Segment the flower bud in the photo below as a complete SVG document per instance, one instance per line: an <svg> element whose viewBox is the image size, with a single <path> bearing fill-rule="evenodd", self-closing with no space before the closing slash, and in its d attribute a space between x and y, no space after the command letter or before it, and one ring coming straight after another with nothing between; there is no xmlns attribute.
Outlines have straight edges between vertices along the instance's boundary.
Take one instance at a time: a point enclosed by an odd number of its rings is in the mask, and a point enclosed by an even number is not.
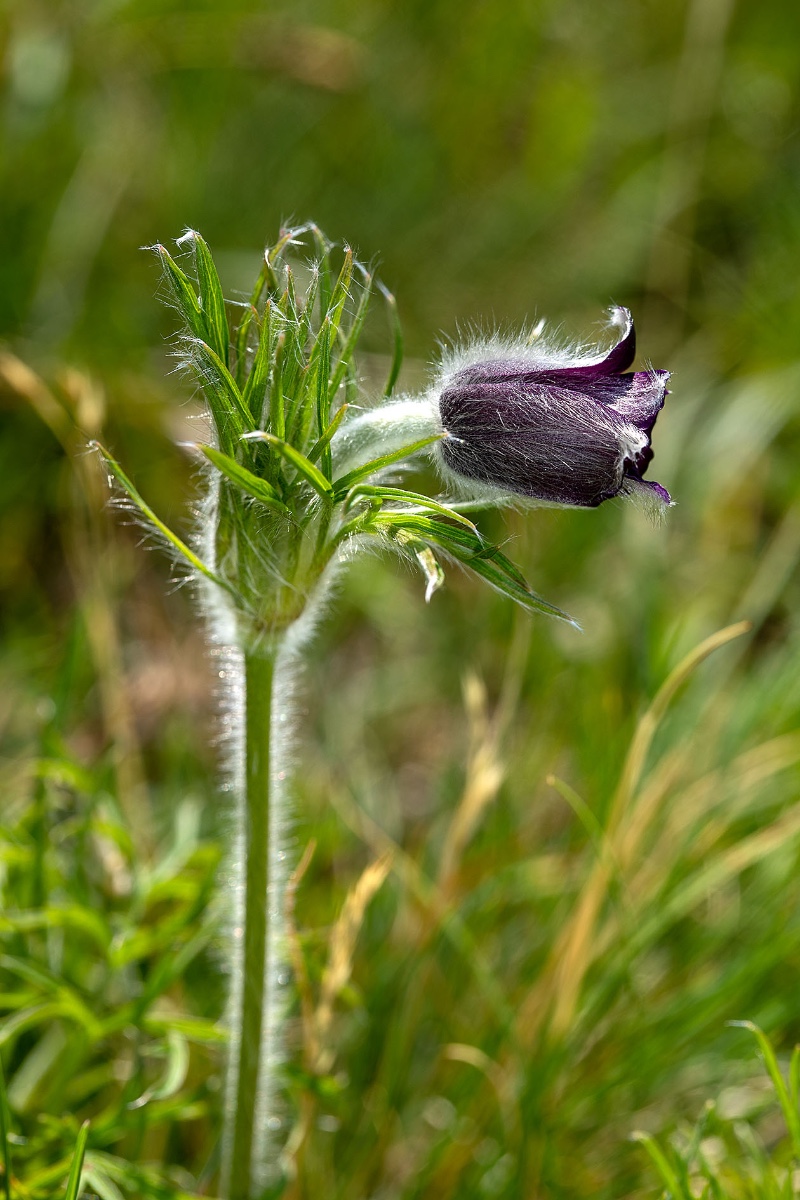
<svg viewBox="0 0 800 1200"><path fill-rule="evenodd" d="M440 463L452 482L469 482L548 504L594 508L611 497L639 492L662 506L671 505L670 495L660 484L642 478L652 458L651 433L665 398L669 372L652 370L629 372L635 353L635 331L629 310L615 307L610 316L621 333L616 343L608 352L591 354L534 343L489 342L458 355L444 368L437 392L439 418L446 434L439 446Z"/></svg>

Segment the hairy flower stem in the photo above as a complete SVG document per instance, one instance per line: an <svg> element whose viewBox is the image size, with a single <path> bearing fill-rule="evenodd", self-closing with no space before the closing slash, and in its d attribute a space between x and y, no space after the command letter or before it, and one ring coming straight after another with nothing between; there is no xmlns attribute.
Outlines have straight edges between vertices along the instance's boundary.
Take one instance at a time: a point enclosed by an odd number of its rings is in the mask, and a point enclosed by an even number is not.
<svg viewBox="0 0 800 1200"><path fill-rule="evenodd" d="M231 1025L231 1051L229 1091L233 1106L228 1115L223 1193L230 1200L251 1200L254 1193L254 1175L260 1174L253 1158L264 1154L263 1133L255 1128L262 1097L270 1082L261 1077L267 1062L266 1042L270 1035L270 968L274 947L269 944L276 934L270 923L270 815L270 788L272 703L276 655L274 651L244 654L244 794L243 859L238 868L243 875L243 936L239 937Z"/></svg>

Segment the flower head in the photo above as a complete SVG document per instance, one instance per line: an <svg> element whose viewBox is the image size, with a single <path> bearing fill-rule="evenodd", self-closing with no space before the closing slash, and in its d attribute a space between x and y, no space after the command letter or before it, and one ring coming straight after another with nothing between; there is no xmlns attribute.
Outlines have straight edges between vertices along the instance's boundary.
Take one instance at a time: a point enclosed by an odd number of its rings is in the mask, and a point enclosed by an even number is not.
<svg viewBox="0 0 800 1200"><path fill-rule="evenodd" d="M610 351L589 353L537 344L490 342L455 357L445 367L435 393L444 436L439 449L440 463L453 482L468 481L547 504L593 508L611 497L639 492L664 507L671 503L669 493L659 484L642 478L653 456L650 436L665 398L668 371L629 371L635 355L635 332L631 314L625 307L611 310L611 322L620 332Z"/></svg>

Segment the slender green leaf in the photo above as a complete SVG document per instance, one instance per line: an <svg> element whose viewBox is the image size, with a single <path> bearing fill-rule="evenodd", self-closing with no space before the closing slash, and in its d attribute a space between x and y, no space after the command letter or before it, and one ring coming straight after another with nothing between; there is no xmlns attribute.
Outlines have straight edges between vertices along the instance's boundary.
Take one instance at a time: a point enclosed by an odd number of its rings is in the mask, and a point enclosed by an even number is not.
<svg viewBox="0 0 800 1200"><path fill-rule="evenodd" d="M352 488L345 498L345 509L361 497L374 498L389 502L409 504L418 507L422 507L446 517L470 529L480 538L480 536L474 523L461 514L423 494L408 491L404 489L361 484Z"/></svg>
<svg viewBox="0 0 800 1200"><path fill-rule="evenodd" d="M10 1200L11 1195L10 1188L11 1162L10 1164L8 1135L10 1130L10 1118L4 1072L2 1064L2 1059L0 1056L0 1153L2 1157L3 1177L3 1188L6 1200Z"/></svg>
<svg viewBox="0 0 800 1200"><path fill-rule="evenodd" d="M192 1042L214 1045L227 1043L228 1034L219 1022L197 1018L185 1017L179 1014L169 1014L147 1014L143 1019L143 1028L150 1034L162 1034L171 1029L181 1032Z"/></svg>
<svg viewBox="0 0 800 1200"><path fill-rule="evenodd" d="M399 530L407 530L422 537L434 537L458 556L470 561L474 558L495 557L500 553L499 548L493 543L484 541L476 530L446 523L434 516L429 516L422 513L391 509L387 510L383 509L374 519L385 525L393 525ZM450 515L445 508L445 515Z"/></svg>
<svg viewBox="0 0 800 1200"><path fill-rule="evenodd" d="M249 305L246 306L236 334L236 381L240 389L244 389L246 385L245 375L248 356L250 330L253 322L257 320L261 298L268 281L269 266L266 256L251 295ZM272 305L268 299L267 306Z"/></svg>
<svg viewBox="0 0 800 1200"><path fill-rule="evenodd" d="M350 363L356 346L362 331L371 299L372 277L369 273L364 272L364 289L340 353L339 361L330 382L329 395L332 400L335 396Z"/></svg>
<svg viewBox="0 0 800 1200"><path fill-rule="evenodd" d="M184 1035L175 1030L168 1030L167 1035L167 1060L164 1070L156 1083L138 1098L127 1105L128 1109L138 1109L154 1101L168 1099L176 1094L186 1081L190 1059L188 1042Z"/></svg>
<svg viewBox="0 0 800 1200"><path fill-rule="evenodd" d="M203 381L205 393L212 411L220 442L227 449L231 449L240 436L254 428L253 418L234 379L217 353L209 344L197 339L193 344L193 357L195 366Z"/></svg>
<svg viewBox="0 0 800 1200"><path fill-rule="evenodd" d="M312 269L312 276L304 298L300 314L303 333L303 343L304 347L313 335L314 319L314 311L320 284L320 273L316 264Z"/></svg>
<svg viewBox="0 0 800 1200"><path fill-rule="evenodd" d="M34 930L59 928L82 932L89 936L98 948L105 952L111 942L111 932L98 912L81 905L75 904L60 906L51 905L39 909L15 911L10 909L0 915L0 931L16 931L29 932Z"/></svg>
<svg viewBox="0 0 800 1200"><path fill-rule="evenodd" d="M505 556L499 556L503 560L501 565L497 565L496 559L490 562L477 556L463 563L496 589L531 612L536 612L563 620L576 628L580 628L576 621L565 612L531 590L528 586L518 583L512 574L508 573L507 566L511 566Z"/></svg>
<svg viewBox="0 0 800 1200"><path fill-rule="evenodd" d="M20 1034L39 1025L62 1018L67 1019L73 1015L63 1004L57 1001L49 1001L34 1006L0 1022L0 1046L4 1045L12 1040Z"/></svg>
<svg viewBox="0 0 800 1200"><path fill-rule="evenodd" d="M235 377L237 385L244 395L249 375L253 371L248 372L248 360L250 352L250 333L253 326L258 320L258 313L254 305L248 305L244 307L236 332L235 339L236 354Z"/></svg>
<svg viewBox="0 0 800 1200"><path fill-rule="evenodd" d="M261 503L283 514L288 514L290 510L281 500L277 491L270 483L256 475L230 457L210 446L199 444L198 448L211 463L228 479L243 491Z"/></svg>
<svg viewBox="0 0 800 1200"><path fill-rule="evenodd" d="M284 392L291 399L287 407L284 436L293 444L298 446L305 445L310 435L315 414L327 409L327 387L329 379L331 330L330 318L328 314L324 319L298 380L296 371L285 371L284 376ZM296 330L287 330L293 350L296 344ZM320 363L323 355L325 359L324 369ZM321 431L317 420L317 435Z"/></svg>
<svg viewBox="0 0 800 1200"><path fill-rule="evenodd" d="M312 462L287 442L267 432L258 431L247 435L245 440L261 440L266 442L270 445L293 466L302 477L323 497L327 499L333 499L333 489L331 484Z"/></svg>
<svg viewBox="0 0 800 1200"><path fill-rule="evenodd" d="M90 1127L90 1123L87 1119L82 1125L79 1132L74 1152L65 1194L65 1200L79 1200L81 1178Z"/></svg>
<svg viewBox="0 0 800 1200"><path fill-rule="evenodd" d="M84 1177L89 1187L93 1189L102 1200L126 1200L118 1185L92 1160L84 1166Z"/></svg>
<svg viewBox="0 0 800 1200"><path fill-rule="evenodd" d="M569 784L552 773L545 781L567 802L586 832L599 859L608 862L617 873L619 869L610 840L606 835L601 823L589 805L579 793Z"/></svg>
<svg viewBox="0 0 800 1200"><path fill-rule="evenodd" d="M161 521L143 499L120 465L99 442L93 441L89 445L99 452L110 472L119 483L148 522L197 570L208 579L236 596L235 590L212 570L171 530Z"/></svg>
<svg viewBox="0 0 800 1200"><path fill-rule="evenodd" d="M384 395L388 397L392 394L401 370L404 353L404 340L395 297L382 283L378 282L377 286L381 292L386 302L390 325L393 335L393 355L388 377L384 390Z"/></svg>
<svg viewBox="0 0 800 1200"><path fill-rule="evenodd" d="M299 314L298 309L296 291L294 279L294 274L290 266L286 266L285 311L287 318L291 320L293 324L297 324Z"/></svg>
<svg viewBox="0 0 800 1200"><path fill-rule="evenodd" d="M796 1045L794 1049L790 1060L789 1081L789 1094L792 1105L795 1109L800 1111L800 1045Z"/></svg>
<svg viewBox="0 0 800 1200"><path fill-rule="evenodd" d="M283 439L285 434L285 412L283 386L283 368L286 338L285 332L281 332L277 339L272 364L272 371L269 396L269 418L270 430L274 435Z"/></svg>
<svg viewBox="0 0 800 1200"><path fill-rule="evenodd" d="M283 434L276 432L276 436L286 436L286 431L291 431L290 442L297 445L302 444L311 419L307 389L303 376L308 371L303 347L304 331L296 312L290 307L286 294L280 310L285 322L282 332L283 343L280 361L280 380L283 430ZM301 419L298 427L296 420L298 412Z"/></svg>
<svg viewBox="0 0 800 1200"><path fill-rule="evenodd" d="M640 1130L631 1134L631 1139L642 1145L650 1157L662 1181L672 1200L693 1200L690 1193L688 1193L682 1188L678 1178L663 1152L653 1138Z"/></svg>
<svg viewBox="0 0 800 1200"><path fill-rule="evenodd" d="M344 252L344 257L338 278L333 290L329 306L326 314L330 321L332 336L332 342L337 337L346 302L349 298L354 264L352 249L346 245Z"/></svg>
<svg viewBox="0 0 800 1200"><path fill-rule="evenodd" d="M316 225L312 225L310 229L317 249L318 259L319 287L319 302L321 314L327 314L330 306L333 285L330 254L332 245L322 232Z"/></svg>
<svg viewBox="0 0 800 1200"><path fill-rule="evenodd" d="M197 231L189 231L179 240L179 244L187 241L192 243L199 286L199 297L206 328L206 339L220 359L223 364L228 365L230 336L223 293L216 268L207 244Z"/></svg>
<svg viewBox="0 0 800 1200"><path fill-rule="evenodd" d="M330 422L329 412L330 398L329 386L331 345L330 346L331 328L330 323L327 318L323 322L318 341L320 349L316 369L316 411L318 436L320 441ZM331 474L330 453L326 443L321 452L323 474L329 479Z"/></svg>
<svg viewBox="0 0 800 1200"><path fill-rule="evenodd" d="M405 533L442 549L482 578L497 590L514 600L526 609L557 617L575 625L574 620L561 610L532 591L517 567L494 544L483 542L478 534L435 518L403 513L382 511L372 516L371 525L377 529L393 527L401 537Z"/></svg>
<svg viewBox="0 0 800 1200"><path fill-rule="evenodd" d="M168 1099L177 1093L183 1086L187 1078L190 1060L188 1040L182 1034L175 1030L169 1030L167 1036L168 1048L168 1056L166 1066L163 1074L153 1090L153 1100Z"/></svg>
<svg viewBox="0 0 800 1200"><path fill-rule="evenodd" d="M313 445L308 452L307 456L311 462L315 462L320 456L325 448L330 445L332 439L348 410L348 405L342 405L337 411L322 435Z"/></svg>
<svg viewBox="0 0 800 1200"><path fill-rule="evenodd" d="M163 245L158 244L152 248L158 254L165 272L165 277L171 288L178 309L191 332L197 339L203 339L206 335L205 321L198 297L191 282Z"/></svg>
<svg viewBox="0 0 800 1200"><path fill-rule="evenodd" d="M4 970L34 984L46 995L53 999L42 1006L53 1014L78 1023L94 1038L100 1030L97 1018L84 1000L79 991L64 979L27 959L10 955L1 955L0 962ZM19 1011L12 1017L0 1023L0 1042L5 1042L15 1035L28 1020L34 1025L42 1019L41 1006L35 1005L25 1012Z"/></svg>
<svg viewBox="0 0 800 1200"><path fill-rule="evenodd" d="M728 1022L732 1026L747 1029L755 1036L777 1095L791 1139L795 1157L800 1159L800 1112L794 1102L784 1079L770 1041L761 1029L750 1020Z"/></svg>
<svg viewBox="0 0 800 1200"><path fill-rule="evenodd" d="M337 500L342 500L354 485L374 474L396 463L400 462L441 439L443 434L438 433L417 441L392 453L380 457L352 470L333 482L335 496Z"/></svg>

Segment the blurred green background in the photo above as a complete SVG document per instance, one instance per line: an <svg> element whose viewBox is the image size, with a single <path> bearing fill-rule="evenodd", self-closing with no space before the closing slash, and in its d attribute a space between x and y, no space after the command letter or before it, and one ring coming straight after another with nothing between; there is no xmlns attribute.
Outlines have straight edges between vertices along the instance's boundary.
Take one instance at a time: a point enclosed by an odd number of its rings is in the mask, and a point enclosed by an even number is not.
<svg viewBox="0 0 800 1200"><path fill-rule="evenodd" d="M86 441L101 432L161 516L188 529L193 469L175 443L191 436L197 405L170 358L176 315L159 303L156 262L139 248L198 227L211 246L230 297L249 291L262 249L285 221L310 219L372 261L396 296L406 333L405 387L419 386L443 336L546 316L572 336L592 338L610 302L634 310L642 360L675 372L650 471L678 501L663 525L616 501L595 512L485 513L483 528L510 543L536 589L577 616L586 632L528 619L456 572L427 608L420 579L376 558L353 568L308 664L296 835L297 855L313 836L316 852L297 894L297 922L314 997L343 899L373 856L394 845L394 868L366 914L323 1071L306 1060L298 1022L288 1122L303 1113L286 1195L368 1196L627 1196L653 1184L631 1130L670 1131L721 1090L721 1116L759 1118L767 1103L749 1041L725 1021L752 1017L784 1048L800 1036L799 591L800 525L800 102L800 8L788 0L676 2L357 0L287 4L5 0L0 16L3 97L0 169L0 551L3 880L8 910L31 914L53 906L103 914L108 934L103 952L75 936L54 950L51 918L4 925L7 1012L24 1016L46 985L8 962L33 964L109 1018L131 996L158 996L161 1026L140 1007L99 1031L87 1025L75 1065L55 1072L74 1010L0 1031L14 1123L28 1139L29 1194L42 1196L81 1115L94 1117L95 1170L131 1195L151 1192L119 1163L159 1162L172 1189L212 1188L220 1057L210 1032L224 991L210 933L182 959L207 910L224 822L213 721L215 676L187 592L172 585L169 565L112 511ZM608 827L612 797L634 729L669 670L706 635L743 616L754 630L717 653L677 695L619 827ZM168 1099L127 1108L174 1055L163 1012L208 1023L169 1027L190 1046L189 1065ZM366 330L365 393L391 345L379 310ZM768 1147L781 1141L768 1113L761 1133ZM111 952L128 938L137 949L122 963Z"/></svg>

